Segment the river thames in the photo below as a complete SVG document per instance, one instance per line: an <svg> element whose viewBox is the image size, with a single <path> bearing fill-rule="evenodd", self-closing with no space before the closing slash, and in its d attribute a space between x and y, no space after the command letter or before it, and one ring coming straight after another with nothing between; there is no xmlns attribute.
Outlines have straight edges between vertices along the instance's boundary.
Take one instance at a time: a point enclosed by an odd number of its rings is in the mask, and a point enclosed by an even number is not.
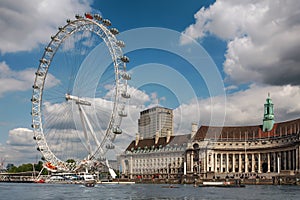
<svg viewBox="0 0 300 200"><path fill-rule="evenodd" d="M225 199L245 199L249 200L260 199L269 200L267 199L277 200L300 199L300 186L288 186L248 185L244 188L219 188L209 187L203 188L197 187L193 187L193 185L176 185L177 188L163 188L164 185L154 184L156 185L140 184L129 185L117 184L99 184L94 187L89 188L81 185L69 184L48 184L4 183L0 183L0 199L19 199L30 200L34 199L36 200L41 199L46 200L54 199L58 200L69 199L87 199L91 200L98 199L117 199L148 200L161 200L159 199L170 200L181 199L190 200L203 199L207 200L214 199L212 200Z"/></svg>

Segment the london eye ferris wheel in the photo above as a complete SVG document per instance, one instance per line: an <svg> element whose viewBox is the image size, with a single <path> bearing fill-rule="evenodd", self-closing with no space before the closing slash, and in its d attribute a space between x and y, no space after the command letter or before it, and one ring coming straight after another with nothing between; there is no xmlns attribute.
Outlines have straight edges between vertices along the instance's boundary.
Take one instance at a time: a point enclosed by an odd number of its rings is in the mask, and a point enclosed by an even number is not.
<svg viewBox="0 0 300 200"><path fill-rule="evenodd" d="M37 145L37 150L41 152L46 167L51 170L70 171L75 170L85 165L94 165L98 162L107 163L106 152L115 148L114 141L117 135L123 133L120 126L123 117L127 116L126 104L131 95L127 92L127 82L131 77L126 70L126 65L129 61L128 57L123 55L122 49L125 45L123 41L117 39L116 35L120 32L115 28L108 28L112 25L108 19L104 19L98 14L85 13L84 16L76 15L74 20L68 19L65 25L58 28L58 32L52 36L51 40L45 49L35 76L32 97L32 127L34 131L34 139Z"/></svg>

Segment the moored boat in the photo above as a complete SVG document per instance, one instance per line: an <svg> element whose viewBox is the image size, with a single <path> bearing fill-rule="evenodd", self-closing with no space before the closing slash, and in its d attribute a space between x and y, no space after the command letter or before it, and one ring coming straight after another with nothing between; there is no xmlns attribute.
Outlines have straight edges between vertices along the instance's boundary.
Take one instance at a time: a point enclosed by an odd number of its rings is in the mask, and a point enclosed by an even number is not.
<svg viewBox="0 0 300 200"><path fill-rule="evenodd" d="M198 186L201 187L245 187L245 185L240 183L239 181L232 182L226 181L204 181L203 183Z"/></svg>
<svg viewBox="0 0 300 200"><path fill-rule="evenodd" d="M45 183L45 180L43 179L36 179L35 178L34 183Z"/></svg>

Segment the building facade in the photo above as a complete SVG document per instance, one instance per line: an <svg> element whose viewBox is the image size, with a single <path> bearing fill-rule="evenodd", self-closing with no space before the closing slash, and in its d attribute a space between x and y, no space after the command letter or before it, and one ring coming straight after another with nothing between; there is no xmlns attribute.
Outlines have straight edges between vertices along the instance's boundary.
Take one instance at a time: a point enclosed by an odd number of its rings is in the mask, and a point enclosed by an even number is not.
<svg viewBox="0 0 300 200"><path fill-rule="evenodd" d="M185 157L185 151L191 135L182 135L174 136L168 135L165 137L159 137L158 135L154 138L145 139L139 140L139 137L129 145L124 153L120 157L122 169L122 176L127 177L131 179L151 179L155 178L164 179L176 179L180 178L183 174L183 165Z"/></svg>
<svg viewBox="0 0 300 200"><path fill-rule="evenodd" d="M141 177L146 178L155 177L164 179L168 178L172 179L185 180L228 178L255 178L270 179L283 175L291 175L300 174L300 119L277 123L274 122L273 104L269 95L264 106L264 113L262 125L248 126L226 126L222 127L204 126L198 128L196 124L192 125L191 134L174 136L169 133L165 138L157 133L154 138L142 139L137 135L136 140L131 142L124 153L121 155L122 173L125 177L134 178Z"/></svg>
<svg viewBox="0 0 300 200"><path fill-rule="evenodd" d="M261 177L270 178L279 174L297 174L300 170L300 157L299 153L300 135L300 119L278 123L274 123L273 103L270 97L268 97L264 106L264 111L263 124L255 126L225 127L217 127L201 126L195 135L192 135L192 139L188 145L186 151L187 173L196 174L203 178L230 177L246 177L248 178L260 176Z"/></svg>
<svg viewBox="0 0 300 200"><path fill-rule="evenodd" d="M299 172L300 168L299 151L299 143L300 119L281 123L276 123L271 131L265 132L262 131L262 126L230 127L212 127L202 126L189 144L186 150L186 157L188 173L195 173L204 178L213 176L218 177L232 176L237 177L245 176L248 177L260 175L269 176L282 173L294 174Z"/></svg>
<svg viewBox="0 0 300 200"><path fill-rule="evenodd" d="M172 135L173 133L173 111L174 110L166 108L157 106L140 112L140 117L138 121L138 131L141 139L142 138L151 138L155 137L156 133L158 132L160 137L166 137L168 133L168 130Z"/></svg>

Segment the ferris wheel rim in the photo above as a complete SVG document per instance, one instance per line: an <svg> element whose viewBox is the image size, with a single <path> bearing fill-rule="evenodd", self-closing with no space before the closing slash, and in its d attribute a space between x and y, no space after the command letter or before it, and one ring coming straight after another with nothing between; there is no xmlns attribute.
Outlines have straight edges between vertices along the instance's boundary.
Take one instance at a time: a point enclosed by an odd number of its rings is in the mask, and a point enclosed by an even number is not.
<svg viewBox="0 0 300 200"><path fill-rule="evenodd" d="M99 15L95 14L94 17L89 16L83 17L76 15L76 20L67 20L67 24L63 27L59 27L59 31L53 36L45 49L36 74L33 87L32 99L32 127L34 131L34 138L38 147L37 148L48 163L54 166L54 169L65 170L70 170L75 169L78 164L70 163L63 161L55 155L49 147L43 131L42 109L43 95L45 85L45 81L53 58L65 39L80 30L88 30L98 35L105 42L106 46L109 50L111 58L113 62L115 74L115 85L116 87L114 93L113 107L108 125L106 130L105 137L91 157L91 158L95 159L97 154L101 153L103 150L103 145L107 142L113 142L115 138L114 128L119 128L123 116L118 114L125 109L117 106L124 104L124 98L128 98L127 87L127 80L130 80L130 75L127 74L126 69L126 62L128 62L128 58L124 56L121 47L125 44L121 41L117 40L114 34L118 32L115 28L108 30L105 26L111 25L109 20L103 20L99 18ZM102 33L94 31L97 29L88 29L89 24L95 26L100 29ZM121 85L126 85L126 87L121 89ZM65 31L68 29L72 31L69 32Z"/></svg>

